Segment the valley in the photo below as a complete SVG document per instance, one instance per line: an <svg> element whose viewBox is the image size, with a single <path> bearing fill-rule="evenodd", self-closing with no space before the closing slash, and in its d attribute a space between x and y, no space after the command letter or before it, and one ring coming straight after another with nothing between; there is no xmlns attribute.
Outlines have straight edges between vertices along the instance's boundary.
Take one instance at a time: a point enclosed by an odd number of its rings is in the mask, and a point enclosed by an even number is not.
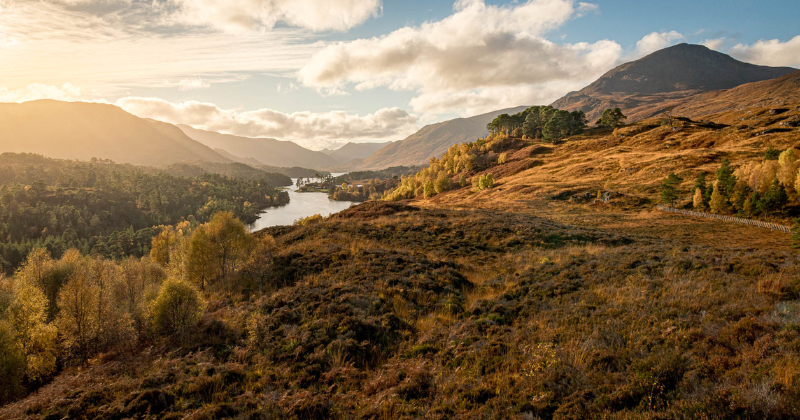
<svg viewBox="0 0 800 420"><path fill-rule="evenodd" d="M679 44L615 68L585 89L546 106L522 106L428 125L404 140L366 147L350 143L337 151L311 151L291 142L236 136L138 118L107 105L32 103L61 110L62 122L80 106L147 128L147 139L172 147L156 130L197 154L167 152L147 162L124 150L120 164L75 153L70 160L9 152L0 156L0 230L4 254L0 299L0 419L127 418L358 419L792 419L800 417L800 139L800 71L747 64L702 46ZM780 224L792 232L658 211L658 205ZM41 125L32 120L12 124L23 139L12 144L52 150L33 140ZM111 131L91 138L98 143L121 135ZM349 174L329 173L347 166Z"/></svg>

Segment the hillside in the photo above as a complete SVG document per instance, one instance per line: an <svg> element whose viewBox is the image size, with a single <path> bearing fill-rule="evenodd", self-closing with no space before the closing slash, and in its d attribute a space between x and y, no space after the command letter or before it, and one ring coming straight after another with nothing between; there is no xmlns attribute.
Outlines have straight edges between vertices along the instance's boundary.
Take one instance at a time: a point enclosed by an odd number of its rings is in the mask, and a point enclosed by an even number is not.
<svg viewBox="0 0 800 420"><path fill-rule="evenodd" d="M726 90L708 92L689 98L674 109L675 114L690 117L710 116L735 110L739 110L747 108L772 108L781 109L800 103L800 70L775 79L759 82L750 83ZM728 119L724 121L732 124L732 120Z"/></svg>
<svg viewBox="0 0 800 420"><path fill-rule="evenodd" d="M338 161L322 152L309 150L302 147L290 141L281 141L269 138L249 138L195 129L186 125L177 125L181 130L193 139L213 149L222 149L233 155L243 158L253 158L267 166L290 167L300 167L318 169L323 169L337 165Z"/></svg>
<svg viewBox="0 0 800 420"><path fill-rule="evenodd" d="M748 83L776 78L795 71L795 68L759 66L741 62L725 54L714 51L700 45L680 44L653 53L641 59L620 65L580 91L571 93L551 104L558 109L585 111L591 123L598 118L604 109L619 107L633 120L651 117L670 104L702 92L731 88Z"/></svg>
<svg viewBox="0 0 800 420"><path fill-rule="evenodd" d="M75 265L121 273L106 280L113 291L124 281L141 286L127 293L100 295L126 324L109 324L84 347L57 347L59 364L45 383L18 390L0 410L0 419L85 417L90 418L221 418L518 419L738 419L797 419L800 415L800 259L792 248L789 234L756 227L655 212L663 180L672 172L681 177L676 207L691 206L691 191L700 172L712 178L725 158L735 170L765 164L765 150L800 147L800 101L793 99L795 77L786 77L717 93L753 105L714 110L715 114L678 119L674 129L655 117L614 129L591 129L555 145L502 136L451 149L475 154L449 181L439 182L445 167L420 172L448 188L401 202L368 202L327 218L310 218L291 226L269 228L246 237L227 277L184 275L185 294L199 299L196 318L179 335L150 313L175 284L167 275L179 275L185 261L221 264L211 253L193 257L191 248L169 247L169 243L198 242L213 251L226 241L201 242L206 232L225 232L205 224L203 230L166 230L161 248L168 258L108 262L65 255L61 260L26 265L15 275L63 279L69 287ZM800 214L800 194L792 190L789 204L781 214L763 214L758 217L783 223ZM493 173L494 185L475 189L472 180ZM59 317L58 334L71 337L70 324ZM127 341L107 340L105 335L128 337ZM0 280L0 292L9 289L9 280ZM598 191L610 199L596 200ZM700 107L714 105L711 97Z"/></svg>
<svg viewBox="0 0 800 420"><path fill-rule="evenodd" d="M202 161L226 163L230 161L207 147L191 139L173 125L139 118L115 106L107 104L41 100L22 103L0 103L0 152L33 153L56 158L88 160L94 157L112 160L119 163L160 166L174 163Z"/></svg>
<svg viewBox="0 0 800 420"><path fill-rule="evenodd" d="M356 143L350 142L338 149L331 151L327 154L336 160L341 164L346 164L356 159L365 159L382 148L392 143L391 141L389 142L370 142Z"/></svg>
<svg viewBox="0 0 800 420"><path fill-rule="evenodd" d="M441 155L452 145L464 142L485 135L486 131L486 125L499 115L504 113L513 114L525 110L525 106L496 111L468 118L460 118L426 126L414 134L401 141L394 142L386 146L369 156L359 165L359 169L382 169L395 166L413 166L426 163L429 158Z"/></svg>

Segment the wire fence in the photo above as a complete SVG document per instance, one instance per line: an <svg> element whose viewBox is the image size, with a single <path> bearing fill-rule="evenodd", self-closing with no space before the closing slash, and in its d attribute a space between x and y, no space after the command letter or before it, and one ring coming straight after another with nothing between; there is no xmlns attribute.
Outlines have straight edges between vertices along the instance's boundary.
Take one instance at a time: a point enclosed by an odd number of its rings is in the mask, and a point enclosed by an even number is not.
<svg viewBox="0 0 800 420"><path fill-rule="evenodd" d="M707 218L748 225L765 228L787 233L792 233L791 228L784 225L773 223L760 221L737 217L701 212L678 209L663 205L658 205L657 209L665 212L685 215L693 217Z"/></svg>

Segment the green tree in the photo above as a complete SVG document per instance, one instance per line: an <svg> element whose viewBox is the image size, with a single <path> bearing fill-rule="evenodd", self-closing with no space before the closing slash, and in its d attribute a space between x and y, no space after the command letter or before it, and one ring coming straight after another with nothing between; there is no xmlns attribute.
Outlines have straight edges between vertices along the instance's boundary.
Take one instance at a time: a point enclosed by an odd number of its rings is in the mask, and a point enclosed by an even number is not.
<svg viewBox="0 0 800 420"><path fill-rule="evenodd" d="M781 152L782 151L775 149L771 144L765 152L765 157L764 155L765 160L778 160Z"/></svg>
<svg viewBox="0 0 800 420"><path fill-rule="evenodd" d="M777 179L774 179L772 184L769 189L765 192L763 197L759 202L759 211L767 215L782 212L788 202L788 196L784 186L779 183Z"/></svg>
<svg viewBox="0 0 800 420"><path fill-rule="evenodd" d="M204 304L197 290L188 283L173 279L168 279L162 284L157 297L153 302L151 308L151 317L155 330L162 335L174 335L183 340L190 329L197 325L201 318L204 310Z"/></svg>
<svg viewBox="0 0 800 420"><path fill-rule="evenodd" d="M0 374L3 384L0 388L0 405L10 402L22 396L25 390L23 384L25 379L26 363L26 358L16 341L14 332L10 323L0 317Z"/></svg>
<svg viewBox="0 0 800 420"><path fill-rule="evenodd" d="M724 195L720 191L720 184L718 181L714 183L713 190L709 204L709 205L713 213L725 213L728 209L728 202Z"/></svg>
<svg viewBox="0 0 800 420"><path fill-rule="evenodd" d="M628 118L622 113L621 108L616 108L612 109L605 109L601 117L596 123L596 125L601 126L612 128L615 128L623 124L623 121Z"/></svg>
<svg viewBox="0 0 800 420"><path fill-rule="evenodd" d="M434 187L436 193L439 194L448 191L452 188L452 181L450 177L446 172L441 172L437 178Z"/></svg>
<svg viewBox="0 0 800 420"><path fill-rule="evenodd" d="M716 172L716 178L720 193L726 200L730 198L734 191L737 181L733 168L731 168L730 163L727 158L724 158L720 167Z"/></svg>
<svg viewBox="0 0 800 420"><path fill-rule="evenodd" d="M424 185L424 190L423 194L424 198L428 198L432 197L436 195L435 186L433 181L426 181Z"/></svg>
<svg viewBox="0 0 800 420"><path fill-rule="evenodd" d="M682 179L672 172L661 184L661 198L662 202L672 205L678 197L678 187L682 180Z"/></svg>

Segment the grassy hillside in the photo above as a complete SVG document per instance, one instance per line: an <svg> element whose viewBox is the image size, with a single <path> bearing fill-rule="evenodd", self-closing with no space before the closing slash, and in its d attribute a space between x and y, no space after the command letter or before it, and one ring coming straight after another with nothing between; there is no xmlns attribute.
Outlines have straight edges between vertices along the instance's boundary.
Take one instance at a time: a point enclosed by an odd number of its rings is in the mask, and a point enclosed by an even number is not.
<svg viewBox="0 0 800 420"><path fill-rule="evenodd" d="M148 286L137 295L138 306L114 306L139 329L110 344L101 333L77 358L69 322L50 324L64 341L48 377L23 381L15 400L0 409L0 418L162 418L429 419L792 419L800 417L800 258L792 248L789 234L756 227L656 212L666 176L679 175L677 206L691 207L695 177L702 172L714 179L725 158L745 185L758 168L757 189L787 178L780 168L800 169L782 150L800 146L800 104L787 97L777 106L757 101L771 91L793 91L765 81L741 90L736 100L754 106L689 118L678 113L672 126L662 119L647 119L614 129L591 129L555 145L500 135L454 147L417 176L443 188L408 188L413 200L368 202L327 218L311 217L292 226L274 227L250 235L234 222L170 230L153 246L159 251L137 263L149 267ZM178 282L184 286L182 295L199 298L186 329L165 329L157 310ZM0 346L15 342L3 314L4 296L22 296L26 279L38 272L31 267L0 283ZM790 196L782 211L756 216L786 223L798 212L799 193L789 182L777 182ZM228 231L237 241L235 261L226 265L219 252ZM717 97L696 105L709 110ZM51 263L55 270L72 262Z"/></svg>

